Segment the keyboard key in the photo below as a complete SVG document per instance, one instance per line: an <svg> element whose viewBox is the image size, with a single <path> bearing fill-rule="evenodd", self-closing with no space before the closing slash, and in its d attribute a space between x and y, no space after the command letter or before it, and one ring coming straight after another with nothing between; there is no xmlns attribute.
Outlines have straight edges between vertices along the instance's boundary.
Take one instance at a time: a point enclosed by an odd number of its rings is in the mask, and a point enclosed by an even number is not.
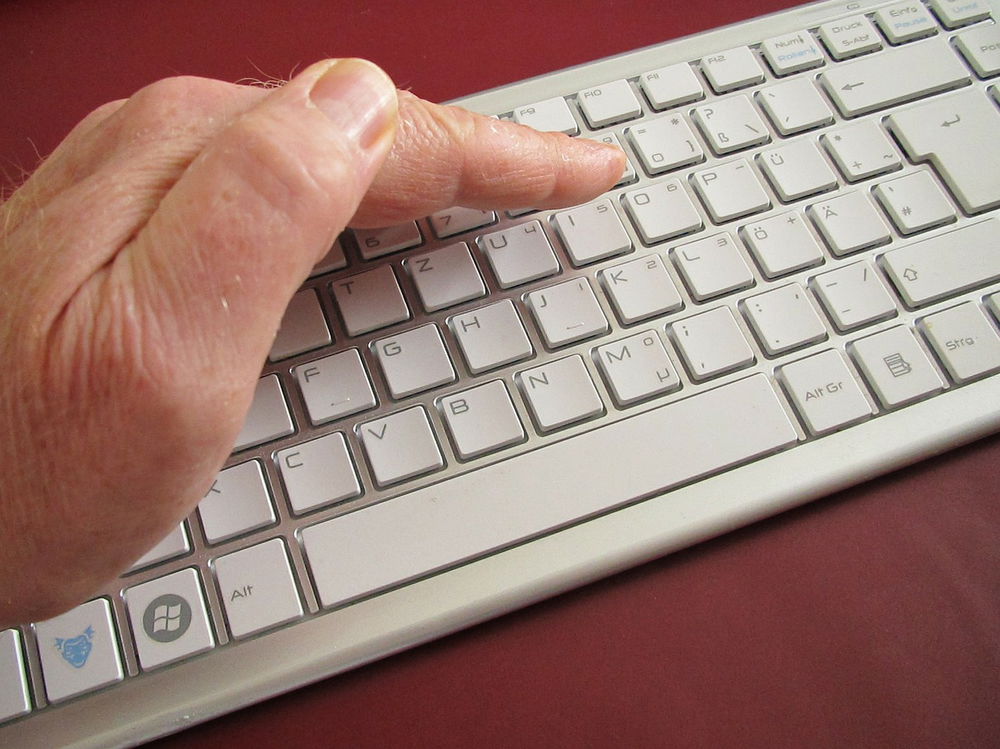
<svg viewBox="0 0 1000 749"><path fill-rule="evenodd" d="M976 27L963 32L955 37L956 47L968 63L980 78L988 78L1000 74L1000 28L995 24Z"/></svg>
<svg viewBox="0 0 1000 749"><path fill-rule="evenodd" d="M577 96L577 101L590 127L595 129L636 118L642 114L642 108L628 81L618 80L612 82L580 91Z"/></svg>
<svg viewBox="0 0 1000 749"><path fill-rule="evenodd" d="M655 175L687 165L704 161L704 153L683 115L674 114L647 121L640 125L627 129L626 134L647 173L651 175Z"/></svg>
<svg viewBox="0 0 1000 749"><path fill-rule="evenodd" d="M452 207L433 214L429 217L429 221L436 235L442 239L457 235L468 231L495 223L498 215L493 211L461 207Z"/></svg>
<svg viewBox="0 0 1000 749"><path fill-rule="evenodd" d="M996 169L984 168L984 164L1000 163L1000 143L995 134L1000 131L1000 113L979 91L969 90L893 114L888 119L889 127L900 141L910 158L917 162L930 162L967 213L977 213L1000 206L1000 180Z"/></svg>
<svg viewBox="0 0 1000 749"><path fill-rule="evenodd" d="M690 176L696 192L715 223L721 223L768 209L771 205L770 199L746 159L740 159L697 172Z"/></svg>
<svg viewBox="0 0 1000 749"><path fill-rule="evenodd" d="M669 179L624 194L622 201L628 214L645 244L652 244L700 230L704 225L701 217L680 181L676 179Z"/></svg>
<svg viewBox="0 0 1000 749"><path fill-rule="evenodd" d="M822 135L820 139L846 179L852 182L900 169L902 162L896 150L882 129L873 121L867 120Z"/></svg>
<svg viewBox="0 0 1000 749"><path fill-rule="evenodd" d="M811 80L807 78L795 78L763 89L756 94L756 100L762 107L775 128L784 136L824 126L833 122L832 112Z"/></svg>
<svg viewBox="0 0 1000 749"><path fill-rule="evenodd" d="M672 250L670 254L693 298L697 301L702 301L752 286L754 282L753 276L737 247L730 233L722 233L682 245Z"/></svg>
<svg viewBox="0 0 1000 749"><path fill-rule="evenodd" d="M990 323L982 309L974 303L966 303L922 319L919 325L954 381L960 384L1000 370L1000 335L995 327Z"/></svg>
<svg viewBox="0 0 1000 749"><path fill-rule="evenodd" d="M320 424L375 407L376 399L369 379L357 349L354 348L295 367L292 371L303 397L312 424Z"/></svg>
<svg viewBox="0 0 1000 749"><path fill-rule="evenodd" d="M889 242L891 237L888 228L866 195L861 192L848 192L840 194L826 201L809 206L808 211L818 229L833 253L839 257Z"/></svg>
<svg viewBox="0 0 1000 749"><path fill-rule="evenodd" d="M1000 228L996 219L991 219L967 226L884 253L881 263L908 307L916 308L982 285L1000 279L1000 244L997 239Z"/></svg>
<svg viewBox="0 0 1000 749"><path fill-rule="evenodd" d="M525 302L531 310L547 346L555 348L588 338L604 334L609 330L608 322L587 279L579 278L534 291L526 295Z"/></svg>
<svg viewBox="0 0 1000 749"><path fill-rule="evenodd" d="M871 417L873 410L840 352L835 350L829 350L784 366L779 369L780 378L796 409L803 419L810 433L819 436L857 423Z"/></svg>
<svg viewBox="0 0 1000 749"><path fill-rule="evenodd" d="M312 277L344 268L348 265L340 237L333 242L329 251L314 267L310 273L310 277Z"/></svg>
<svg viewBox="0 0 1000 749"><path fill-rule="evenodd" d="M442 468L444 463L425 410L420 406L416 406L358 426L358 431L375 480L379 486L387 486Z"/></svg>
<svg viewBox="0 0 1000 749"><path fill-rule="evenodd" d="M746 299L741 303L745 315L758 339L768 355L774 356L827 339L827 330L802 287L796 282Z"/></svg>
<svg viewBox="0 0 1000 749"><path fill-rule="evenodd" d="M764 80L764 73L750 48L743 46L717 53L706 57L701 60L701 68L712 88L718 93L723 93L759 83Z"/></svg>
<svg viewBox="0 0 1000 749"><path fill-rule="evenodd" d="M465 461L523 441L525 433L504 383L498 379L485 384L441 398L438 404L457 454Z"/></svg>
<svg viewBox="0 0 1000 749"><path fill-rule="evenodd" d="M914 100L963 85L970 80L968 72L944 40L933 40L928 42L904 47L873 56L831 67L820 75L820 80L833 101L844 116L852 117Z"/></svg>
<svg viewBox="0 0 1000 749"><path fill-rule="evenodd" d="M581 266L609 257L627 252L632 249L632 242L616 213L610 199L605 198L597 202L554 214L552 220L574 265Z"/></svg>
<svg viewBox="0 0 1000 749"><path fill-rule="evenodd" d="M654 109L659 110L695 101L705 97L704 90L690 63L679 63L642 74L639 79L640 86Z"/></svg>
<svg viewBox="0 0 1000 749"><path fill-rule="evenodd" d="M635 500L742 463L796 443L796 432L767 379L758 375L571 437L417 491L308 527L300 534L322 607L336 606L514 544ZM537 482L559 464L575 467L560 474L559 501L540 501ZM607 456L626 443L631 446L627 482L620 471L609 470ZM732 424L752 424L754 428L734 429Z"/></svg>
<svg viewBox="0 0 1000 749"><path fill-rule="evenodd" d="M109 603L106 598L97 598L52 619L34 624L46 695L50 703L58 703L77 695L104 687L122 680L124 675Z"/></svg>
<svg viewBox="0 0 1000 749"><path fill-rule="evenodd" d="M456 375L436 324L428 324L391 337L378 340L371 344L380 364L392 398L398 399L454 381Z"/></svg>
<svg viewBox="0 0 1000 749"><path fill-rule="evenodd" d="M215 643L197 570L189 568L127 589L124 594L139 662L143 670L147 671L210 650Z"/></svg>
<svg viewBox="0 0 1000 749"><path fill-rule="evenodd" d="M791 211L772 216L755 223L742 226L740 230L740 236L753 255L765 276L771 279L798 270L820 264L824 257L819 244L798 212Z"/></svg>
<svg viewBox="0 0 1000 749"><path fill-rule="evenodd" d="M234 451L238 451L291 434L295 431L293 423L277 375L269 375L259 379L245 422L236 440Z"/></svg>
<svg viewBox="0 0 1000 749"><path fill-rule="evenodd" d="M628 158L626 151L626 165L621 177L615 187L634 182L637 178L637 174L630 158ZM624 152L625 151L615 132L606 132L599 135L591 136L592 139L612 145L620 149Z"/></svg>
<svg viewBox="0 0 1000 749"><path fill-rule="evenodd" d="M239 639L299 618L303 610L283 539L277 538L217 558L214 563L220 593L232 637Z"/></svg>
<svg viewBox="0 0 1000 749"><path fill-rule="evenodd" d="M627 338L598 347L595 351L598 366L617 404L623 407L651 397L678 389L681 383L663 344L655 331L648 330Z"/></svg>
<svg viewBox="0 0 1000 749"><path fill-rule="evenodd" d="M166 536L132 565L129 572L152 566L188 553L191 549L184 520Z"/></svg>
<svg viewBox="0 0 1000 749"><path fill-rule="evenodd" d="M347 331L349 335L356 336L409 319L410 313L391 266L384 265L368 271L335 281L331 287Z"/></svg>
<svg viewBox="0 0 1000 749"><path fill-rule="evenodd" d="M692 117L716 154L723 155L764 143L769 142L770 136L766 127L747 97L742 95L719 100L694 109Z"/></svg>
<svg viewBox="0 0 1000 749"><path fill-rule="evenodd" d="M582 358L578 354L566 358L550 362L535 368L519 372L516 377L522 393L528 404L538 429L543 432L551 431L601 415L604 411L604 407Z"/></svg>
<svg viewBox="0 0 1000 749"><path fill-rule="evenodd" d="M560 267L540 222L536 220L480 237L479 245L486 254L497 281L502 288L508 288L559 273Z"/></svg>
<svg viewBox="0 0 1000 749"><path fill-rule="evenodd" d="M408 258L404 263L413 280L425 310L431 312L485 296L486 288L466 243L460 242L433 251L429 253Z"/></svg>
<svg viewBox="0 0 1000 749"><path fill-rule="evenodd" d="M210 543L216 543L253 530L270 525L277 521L260 462L253 460L220 471L211 487L199 504L198 511L206 539Z"/></svg>
<svg viewBox="0 0 1000 749"><path fill-rule="evenodd" d="M730 309L726 307L721 307L690 317L671 326L673 338L688 370L694 379L703 380L748 366L756 360L754 354Z"/></svg>
<svg viewBox="0 0 1000 749"><path fill-rule="evenodd" d="M954 221L956 217L954 210L942 191L927 172L917 172L879 184L873 191L899 233L906 235L922 231Z"/></svg>
<svg viewBox="0 0 1000 749"><path fill-rule="evenodd" d="M421 245L423 238L417 225L413 220L392 226L374 229L357 229L353 230L361 257L365 260L370 260Z"/></svg>
<svg viewBox="0 0 1000 749"><path fill-rule="evenodd" d="M776 75L782 76L819 66L826 61L818 45L807 31L800 31L766 39L761 45L761 50L766 60Z"/></svg>
<svg viewBox="0 0 1000 749"><path fill-rule="evenodd" d="M880 401L887 408L897 407L940 391L946 385L908 327L899 326L853 342L849 347L858 366Z"/></svg>
<svg viewBox="0 0 1000 749"><path fill-rule="evenodd" d="M932 35L937 33L937 27L931 15L919 0L906 0L906 1L878 9L875 14L875 19L891 44L899 44Z"/></svg>
<svg viewBox="0 0 1000 749"><path fill-rule="evenodd" d="M534 350L511 300L504 300L494 304L450 318L449 325L458 343L470 371L475 374L528 358Z"/></svg>
<svg viewBox="0 0 1000 749"><path fill-rule="evenodd" d="M20 633L14 629L0 630L0 723L31 712L31 704L20 642Z"/></svg>
<svg viewBox="0 0 1000 749"><path fill-rule="evenodd" d="M285 312L269 354L269 361L275 361L330 344L332 339L315 291L311 289L302 289L294 295Z"/></svg>
<svg viewBox="0 0 1000 749"><path fill-rule="evenodd" d="M952 29L988 18L990 14L990 10L987 4L982 0L930 0L930 6L943 25L948 29Z"/></svg>
<svg viewBox="0 0 1000 749"><path fill-rule="evenodd" d="M868 261L862 261L816 276L812 281L812 286L834 324L840 331L845 332L894 316L896 312L895 302Z"/></svg>
<svg viewBox="0 0 1000 749"><path fill-rule="evenodd" d="M599 276L600 280L622 322L628 324L677 310L682 307L682 300L659 255L649 255L600 271Z"/></svg>
<svg viewBox="0 0 1000 749"><path fill-rule="evenodd" d="M880 37L869 19L863 15L858 15L821 25L819 29L820 38L834 59L840 61L856 56L881 49L882 45Z"/></svg>
<svg viewBox="0 0 1000 749"><path fill-rule="evenodd" d="M566 101L561 97L556 97L517 108L513 112L513 118L515 122L542 131L562 132L568 135L575 135L579 133L579 129Z"/></svg>
<svg viewBox="0 0 1000 749"><path fill-rule="evenodd" d="M362 491L355 468L350 456L344 435L340 432L335 432L276 453L275 459L280 471L290 506L294 514L301 514L316 508L359 496Z"/></svg>
<svg viewBox="0 0 1000 749"><path fill-rule="evenodd" d="M782 201L789 202L808 196L832 190L838 186L837 177L819 151L815 144L807 140L798 140L793 143L776 148L763 151L757 156L758 164Z"/></svg>

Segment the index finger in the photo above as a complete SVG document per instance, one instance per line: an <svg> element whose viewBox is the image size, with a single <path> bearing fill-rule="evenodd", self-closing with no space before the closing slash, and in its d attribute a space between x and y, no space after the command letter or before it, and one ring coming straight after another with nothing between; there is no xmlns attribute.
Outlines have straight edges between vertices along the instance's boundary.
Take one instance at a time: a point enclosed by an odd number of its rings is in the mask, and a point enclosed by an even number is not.
<svg viewBox="0 0 1000 749"><path fill-rule="evenodd" d="M626 157L619 148L594 140L538 131L507 121L499 120L455 107L429 103L407 92L399 92L399 127L393 148L349 225L357 227L378 227L416 218L453 206L476 208L549 208L582 204L614 186L623 172Z"/></svg>

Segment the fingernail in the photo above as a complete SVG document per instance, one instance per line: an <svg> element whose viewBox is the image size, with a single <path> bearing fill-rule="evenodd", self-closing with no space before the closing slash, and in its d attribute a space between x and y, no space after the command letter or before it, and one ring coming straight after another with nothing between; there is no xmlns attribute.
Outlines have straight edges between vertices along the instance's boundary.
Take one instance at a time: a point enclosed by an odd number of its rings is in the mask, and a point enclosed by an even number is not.
<svg viewBox="0 0 1000 749"><path fill-rule="evenodd" d="M396 90L392 81L382 70L372 63L358 59L343 59L335 61L323 75L314 83L309 95L312 102L342 131L363 149L368 149L393 130L397 109Z"/></svg>

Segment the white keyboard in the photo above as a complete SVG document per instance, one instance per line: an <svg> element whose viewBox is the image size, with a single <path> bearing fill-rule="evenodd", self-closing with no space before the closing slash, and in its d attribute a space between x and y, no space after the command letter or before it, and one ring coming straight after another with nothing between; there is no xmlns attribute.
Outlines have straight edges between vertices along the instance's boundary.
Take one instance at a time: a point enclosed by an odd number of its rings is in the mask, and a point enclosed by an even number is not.
<svg viewBox="0 0 1000 749"><path fill-rule="evenodd" d="M592 203L566 210L494 212L454 208L406 225L345 233L292 301L273 347L236 449L195 513L100 596L55 619L0 632L0 746L86 746L135 743L378 658L754 521L1000 428L1000 36L995 0L815 4L508 86L457 103L542 129L619 143L630 164L618 187Z"/></svg>

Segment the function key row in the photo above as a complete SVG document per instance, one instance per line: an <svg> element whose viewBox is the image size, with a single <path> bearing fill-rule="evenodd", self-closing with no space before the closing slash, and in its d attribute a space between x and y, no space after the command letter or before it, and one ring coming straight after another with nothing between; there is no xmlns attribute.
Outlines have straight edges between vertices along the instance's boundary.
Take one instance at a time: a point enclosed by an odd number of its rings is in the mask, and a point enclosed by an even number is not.
<svg viewBox="0 0 1000 749"><path fill-rule="evenodd" d="M761 57L776 76L781 77L826 65L823 46L835 62L840 62L883 49L883 38L893 47L936 35L940 28L929 10L920 0L905 1L880 8L870 15L856 15L821 25L814 34L804 30L765 39L760 44ZM697 101L705 97L706 92L695 71L699 68L713 93L723 94L763 83L767 78L761 60L750 46L740 46L709 55L693 64L681 63L645 72L638 76L637 84L653 109L657 111ZM576 92L575 98L588 128L596 130L640 117L644 113L636 91L624 78ZM566 98L554 97L517 108L511 114L513 121L542 130L577 135L580 130ZM995 26L982 26L957 37L959 48L981 77L991 75L995 65ZM931 7L946 29L952 30L990 18L989 7L981 0L932 0ZM843 109L856 113L848 101Z"/></svg>

